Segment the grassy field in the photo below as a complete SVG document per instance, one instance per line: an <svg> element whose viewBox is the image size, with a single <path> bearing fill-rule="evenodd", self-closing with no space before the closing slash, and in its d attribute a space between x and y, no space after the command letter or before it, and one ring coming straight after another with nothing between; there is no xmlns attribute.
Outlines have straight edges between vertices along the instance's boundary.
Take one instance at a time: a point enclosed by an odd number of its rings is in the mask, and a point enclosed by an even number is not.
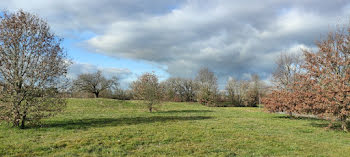
<svg viewBox="0 0 350 157"><path fill-rule="evenodd" d="M146 108L138 101L123 101L104 99L71 99L65 112L55 117L43 121L43 127L33 127L22 130L8 127L4 122L0 124L0 156L348 156L350 152L350 134L337 130L326 130L327 122L322 120L306 119L290 119L283 115L265 113L260 108L213 108L205 107L195 103L164 103L155 113L148 113Z"/></svg>

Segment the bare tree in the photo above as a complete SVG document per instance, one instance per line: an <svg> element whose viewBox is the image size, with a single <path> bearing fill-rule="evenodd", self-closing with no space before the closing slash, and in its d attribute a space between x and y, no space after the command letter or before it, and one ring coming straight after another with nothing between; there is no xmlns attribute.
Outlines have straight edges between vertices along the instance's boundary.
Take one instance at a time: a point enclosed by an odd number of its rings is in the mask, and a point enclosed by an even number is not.
<svg viewBox="0 0 350 157"><path fill-rule="evenodd" d="M182 90L181 85L181 78L170 78L162 82L161 83L161 84L165 91L163 92L165 93L164 97L166 100L173 101L183 101L183 100L182 96L184 91Z"/></svg>
<svg viewBox="0 0 350 157"><path fill-rule="evenodd" d="M109 89L114 90L112 89L117 89L119 84L118 81L119 79L116 77L115 76L110 79L107 79L103 76L101 71L98 71L94 73L83 74L79 75L77 79L74 81L74 85L77 89L77 90L95 94L94 95L96 99L97 98L98 98L101 92L106 90Z"/></svg>
<svg viewBox="0 0 350 157"><path fill-rule="evenodd" d="M4 12L1 15L0 20L0 81L3 86L0 95L0 118L9 122L17 127L24 128L27 121L32 122L36 122L45 117L51 116L62 110L66 103L60 96L60 80L65 76L68 67L70 63L65 52L61 46L62 39L58 38L55 34L51 32L47 22L35 15L20 10L14 13Z"/></svg>
<svg viewBox="0 0 350 157"><path fill-rule="evenodd" d="M215 105L216 97L217 91L218 93L217 79L213 72L211 71L207 68L204 68L200 69L196 78L196 82L197 81L199 86L199 90L197 94L197 98L201 104L209 106L211 106Z"/></svg>
<svg viewBox="0 0 350 157"><path fill-rule="evenodd" d="M195 101L195 96L198 89L198 85L194 80L190 79L182 79L182 87L184 92L183 94L184 100L188 102L189 101Z"/></svg>
<svg viewBox="0 0 350 157"><path fill-rule="evenodd" d="M241 106L256 107L259 103L260 105L260 99L263 94L263 85L259 78L259 76L255 74L251 75L251 80L241 80L229 79L226 86L226 90L227 96L232 105L237 106Z"/></svg>
<svg viewBox="0 0 350 157"><path fill-rule="evenodd" d="M147 104L147 106L150 112L152 112L155 104L159 104L162 97L162 91L158 81L158 79L156 75L152 73L146 73L144 74L137 79L139 80L134 81L131 86L134 94L135 94L136 98L143 100L145 100Z"/></svg>
<svg viewBox="0 0 350 157"><path fill-rule="evenodd" d="M237 99L239 106L247 106L247 99L248 95L247 94L249 90L249 85L250 87L249 81L245 80L240 80L238 83L237 98Z"/></svg>
<svg viewBox="0 0 350 157"><path fill-rule="evenodd" d="M194 101L195 99L195 93L197 89L197 85L196 82L191 79L177 77L175 78L170 78L165 81L161 83L164 86L165 90L165 97L167 100L176 101Z"/></svg>
<svg viewBox="0 0 350 157"><path fill-rule="evenodd" d="M237 102L236 97L238 93L237 91L238 83L235 79L231 78L227 81L227 83L225 88L227 93L228 98L232 105L236 105Z"/></svg>
<svg viewBox="0 0 350 157"><path fill-rule="evenodd" d="M289 53L283 52L285 53L281 53L277 58L275 62L277 67L273 73L273 78L272 82L275 83L278 88L282 88L285 89L290 85L296 82L296 75L300 73L302 68L301 67L303 61L302 56L297 54Z"/></svg>
<svg viewBox="0 0 350 157"><path fill-rule="evenodd" d="M250 85L247 95L247 106L253 107L257 107L260 103L260 99L262 92L262 84L258 75L256 74L252 74L251 76Z"/></svg>

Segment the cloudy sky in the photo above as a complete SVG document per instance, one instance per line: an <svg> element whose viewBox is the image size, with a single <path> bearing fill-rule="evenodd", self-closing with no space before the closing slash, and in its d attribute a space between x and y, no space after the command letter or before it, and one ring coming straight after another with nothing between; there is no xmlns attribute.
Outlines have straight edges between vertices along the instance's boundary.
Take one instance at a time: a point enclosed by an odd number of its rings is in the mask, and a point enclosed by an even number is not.
<svg viewBox="0 0 350 157"><path fill-rule="evenodd" d="M122 78L122 84L127 88L127 83L136 79L141 73L154 71L162 80L172 76L189 77L194 77L200 67L207 67L214 71L219 79L219 85L222 89L229 76L239 79L247 79L250 74L257 73L263 79L268 79L274 67L274 58L281 52L290 52L299 53L301 48L314 47L314 41L320 39L328 32L334 30L337 24L350 24L350 1L346 0L263 0L146 0L29 0L1 0L0 7L12 11L20 9L34 13L47 20L56 34L65 39L64 46L74 62L69 74L72 78L81 73L103 70L104 74L109 76L116 75Z"/></svg>

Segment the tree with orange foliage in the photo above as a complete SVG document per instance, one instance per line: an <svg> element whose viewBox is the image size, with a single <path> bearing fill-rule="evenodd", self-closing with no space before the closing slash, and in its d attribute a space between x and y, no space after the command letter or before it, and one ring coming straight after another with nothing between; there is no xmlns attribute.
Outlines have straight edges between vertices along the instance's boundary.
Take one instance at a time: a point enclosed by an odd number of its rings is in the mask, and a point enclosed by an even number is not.
<svg viewBox="0 0 350 157"><path fill-rule="evenodd" d="M276 64L276 68L272 76L272 81L275 86L271 93L268 94L262 101L265 105L266 109L271 112L284 112L291 116L298 111L295 106L297 105L294 91L299 89L296 87L296 83L301 72L301 66L303 61L301 55L294 54L290 53L281 53L277 58L275 62Z"/></svg>
<svg viewBox="0 0 350 157"><path fill-rule="evenodd" d="M308 72L304 74L303 81L310 85L311 87L309 91L315 97L310 103L304 105L312 110L312 113L322 116L333 117L341 121L342 123L342 128L346 131L349 129L347 128L350 112L350 27L347 29L339 29L333 33L328 33L327 39L317 42L318 49L315 53L309 50L304 50L305 60L305 64L303 67Z"/></svg>
<svg viewBox="0 0 350 157"><path fill-rule="evenodd" d="M270 111L275 112L279 112L311 114L321 117L331 118L331 119L341 121L343 130L348 131L350 111L350 27L346 29L338 29L337 31L329 33L326 39L321 41L316 42L318 49L316 52L309 50L303 50L305 60L301 67L301 72L295 75L295 81L287 85L286 88L277 88L270 93L268 97L264 99L265 107Z"/></svg>

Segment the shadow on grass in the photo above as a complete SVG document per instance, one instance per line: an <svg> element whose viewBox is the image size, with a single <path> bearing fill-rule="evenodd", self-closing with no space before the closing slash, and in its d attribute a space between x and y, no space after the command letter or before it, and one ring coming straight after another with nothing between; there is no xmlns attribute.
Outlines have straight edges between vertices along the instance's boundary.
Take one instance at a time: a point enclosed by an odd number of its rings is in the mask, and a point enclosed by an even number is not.
<svg viewBox="0 0 350 157"><path fill-rule="evenodd" d="M112 126L131 125L149 123L159 122L178 121L200 120L210 119L213 117L201 116L190 116L186 117L172 116L154 116L152 117L143 117L121 118L94 118L78 119L74 120L54 121L50 121L50 122L46 124L42 124L41 126L35 126L29 127L26 129L35 128L55 128L74 129L83 129L92 128L105 127Z"/></svg>
<svg viewBox="0 0 350 157"><path fill-rule="evenodd" d="M318 122L314 122L310 123L311 126L316 127L317 127L326 129L340 131L344 131L342 128L340 123L338 122L332 123L330 126L330 122L322 122L324 123Z"/></svg>
<svg viewBox="0 0 350 157"><path fill-rule="evenodd" d="M292 116L284 115L280 115L282 116L278 116L275 118L283 119L287 119L302 120L316 120L321 121L322 119L315 117L300 117Z"/></svg>
<svg viewBox="0 0 350 157"><path fill-rule="evenodd" d="M275 117L281 119L299 120L306 120L311 122L307 125L309 125L313 127L328 129L330 130L343 131L341 127L341 126L340 122L333 122L331 126L330 123L331 121L328 120L315 117L299 117L284 115L280 115L282 116Z"/></svg>
<svg viewBox="0 0 350 157"><path fill-rule="evenodd" d="M207 110L170 110L168 111L163 111L153 112L156 113L204 113L209 112L213 112L215 111Z"/></svg>

